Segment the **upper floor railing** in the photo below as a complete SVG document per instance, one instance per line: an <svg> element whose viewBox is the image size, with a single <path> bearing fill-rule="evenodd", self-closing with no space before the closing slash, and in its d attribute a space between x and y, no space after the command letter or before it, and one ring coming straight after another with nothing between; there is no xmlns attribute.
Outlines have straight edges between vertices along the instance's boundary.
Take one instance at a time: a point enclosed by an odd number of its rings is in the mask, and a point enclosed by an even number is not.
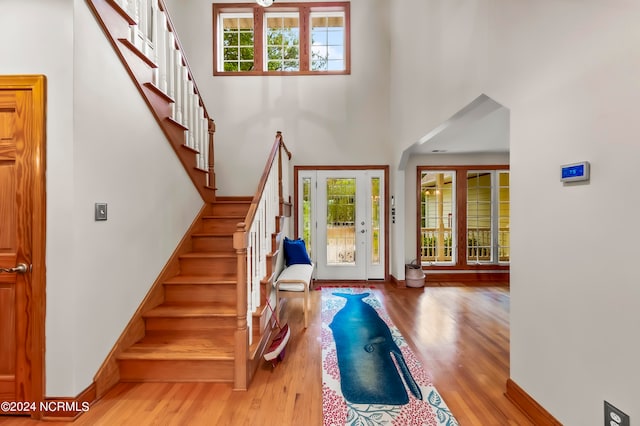
<svg viewBox="0 0 640 426"><path fill-rule="evenodd" d="M213 171L213 134L215 130L214 124L208 113L172 23L162 0L86 0L93 8L122 60L154 113L164 132L169 139L186 169L205 201L214 201L215 177Z"/></svg>

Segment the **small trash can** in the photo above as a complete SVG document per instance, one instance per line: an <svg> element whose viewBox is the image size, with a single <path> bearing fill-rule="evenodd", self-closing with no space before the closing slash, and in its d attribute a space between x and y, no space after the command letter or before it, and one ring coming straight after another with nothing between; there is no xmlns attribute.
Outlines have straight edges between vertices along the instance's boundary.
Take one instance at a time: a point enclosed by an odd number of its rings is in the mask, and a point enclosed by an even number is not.
<svg viewBox="0 0 640 426"><path fill-rule="evenodd" d="M424 287L425 283L425 274L420 265L419 266L415 260L411 263L405 265L405 279L407 287L416 287L414 288Z"/></svg>

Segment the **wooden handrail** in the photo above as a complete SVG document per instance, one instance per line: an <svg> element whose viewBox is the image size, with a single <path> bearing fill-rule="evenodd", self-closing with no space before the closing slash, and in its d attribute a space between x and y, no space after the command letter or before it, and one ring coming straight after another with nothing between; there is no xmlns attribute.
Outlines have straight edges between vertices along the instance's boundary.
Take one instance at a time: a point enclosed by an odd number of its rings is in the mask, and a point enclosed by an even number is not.
<svg viewBox="0 0 640 426"><path fill-rule="evenodd" d="M287 201L284 200L283 175L282 155L278 155L278 178L279 200L279 212L280 216L286 216L285 205L291 206L290 199ZM289 160L291 159L291 152L289 151L284 143L281 132L277 130L276 138L280 137L280 145L287 155ZM288 211L289 215L291 210L289 207Z"/></svg>
<svg viewBox="0 0 640 426"><path fill-rule="evenodd" d="M276 141L279 137L281 147L284 149L287 155L289 160L292 158L292 155L288 148L286 146L282 137L282 133L281 131L277 131L276 134Z"/></svg>
<svg viewBox="0 0 640 426"><path fill-rule="evenodd" d="M289 159L291 159L291 154L284 143L283 140L281 131L277 131L274 143L272 147L264 169L256 192L253 197L251 205L243 223L244 223L244 230L247 231L253 222L256 213L257 207L266 185L268 176L277 155L280 151L281 146L285 151Z"/></svg>

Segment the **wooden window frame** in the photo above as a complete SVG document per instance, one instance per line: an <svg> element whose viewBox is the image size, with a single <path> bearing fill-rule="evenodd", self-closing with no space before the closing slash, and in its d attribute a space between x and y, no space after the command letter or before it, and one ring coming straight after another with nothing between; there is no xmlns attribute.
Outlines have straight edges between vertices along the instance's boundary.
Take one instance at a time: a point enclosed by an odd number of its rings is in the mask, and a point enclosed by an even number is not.
<svg viewBox="0 0 640 426"><path fill-rule="evenodd" d="M457 248L455 263L454 265L422 265L422 269L435 270L477 270L506 271L510 270L510 263L505 262L487 263L467 263L467 258L466 254L467 246L466 236L467 222L467 181L466 176L469 171L509 171L509 165L468 165L463 166L457 165L439 165L437 166L417 166L416 181L416 247L415 251L416 259L421 259L421 255L420 251L421 245L421 207L420 203L421 197L421 177L423 171L454 171L457 176L455 180L456 184L456 224L458 231L456 237ZM464 176L460 174L464 172Z"/></svg>
<svg viewBox="0 0 640 426"><path fill-rule="evenodd" d="M312 2L308 3L275 3L266 9L254 3L213 3L213 76L284 76L307 75L347 75L351 74L350 53L350 2ZM298 12L300 17L300 71L272 71L264 70L264 15L271 12ZM254 22L254 69L250 71L218 71L218 57L221 53L218 48L219 38L219 15L226 12L249 12L253 14ZM337 71L311 70L310 37L310 12L323 12L344 12L345 18L345 38L344 53L345 69Z"/></svg>

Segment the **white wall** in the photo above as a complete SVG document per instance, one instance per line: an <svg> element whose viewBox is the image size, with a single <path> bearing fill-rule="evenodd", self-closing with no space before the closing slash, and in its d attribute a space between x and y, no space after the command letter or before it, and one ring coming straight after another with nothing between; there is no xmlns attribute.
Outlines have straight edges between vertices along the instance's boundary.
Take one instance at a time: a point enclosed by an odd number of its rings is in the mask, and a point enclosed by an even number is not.
<svg viewBox="0 0 640 426"><path fill-rule="evenodd" d="M352 74L343 76L247 77L212 76L212 2L208 0L195 0L189 1L169 0L167 6L210 114L216 121L216 175L220 194L251 195L255 192L268 150L272 146L276 130L281 130L286 144L293 154L292 162L296 165L357 165L364 164L383 165L390 164L389 103L388 0L351 0L351 22Z"/></svg>
<svg viewBox="0 0 640 426"><path fill-rule="evenodd" d="M0 74L46 74L47 80L47 214L46 392L47 396L75 396L91 383L96 372L202 205L202 201L96 22L83 0L2 0L0 18L0 37L21 42L0 44ZM105 222L94 222L93 217L94 202L108 202L109 219Z"/></svg>
<svg viewBox="0 0 640 426"><path fill-rule="evenodd" d="M609 401L637 420L640 415L640 366L640 343L636 337L640 321L640 289L635 266L637 248L635 224L640 212L640 196L631 189L636 177L633 168L640 155L640 123L634 115L640 96L637 71L640 66L640 30L636 19L640 13L640 2L619 1L587 1L579 3L544 1L527 8L511 3L503 5L496 17L495 47L490 53L496 64L493 92L511 108L512 214L512 240L514 261L512 269L512 377L561 421L569 425L602 425L603 399ZM559 165L582 160L592 161L591 184L565 187L558 181Z"/></svg>
<svg viewBox="0 0 640 426"><path fill-rule="evenodd" d="M73 346L76 337L74 311L76 305L73 280L64 279L69 265L73 265L73 184L74 166L73 157L73 0L30 0L2 0L0 7L0 35L2 39L21 42L0 42L0 74L44 74L47 79L46 133L47 143L47 205L46 262L47 266L46 345L46 385L58 395L73 395L75 375ZM27 18L30 25L24 25Z"/></svg>
<svg viewBox="0 0 640 426"><path fill-rule="evenodd" d="M640 121L634 117L640 95L637 74L640 64L640 27L636 24L640 3L625 0L568 2L553 0L526 2L480 0L464 2L410 0L391 4L392 51L391 132L400 136L394 156L399 159L400 152L483 92L510 109L510 141L512 244L511 287L511 377L564 425L601 425L605 398L635 419L639 416L640 345L636 337L640 319L640 291L635 269L637 247L634 224L640 213L640 196L632 189L635 160L640 157ZM589 185L563 186L559 181L559 165L582 160L592 161L592 179ZM422 46L418 54L413 48L414 44ZM407 201L414 197L407 187ZM407 235L413 232L406 223Z"/></svg>

